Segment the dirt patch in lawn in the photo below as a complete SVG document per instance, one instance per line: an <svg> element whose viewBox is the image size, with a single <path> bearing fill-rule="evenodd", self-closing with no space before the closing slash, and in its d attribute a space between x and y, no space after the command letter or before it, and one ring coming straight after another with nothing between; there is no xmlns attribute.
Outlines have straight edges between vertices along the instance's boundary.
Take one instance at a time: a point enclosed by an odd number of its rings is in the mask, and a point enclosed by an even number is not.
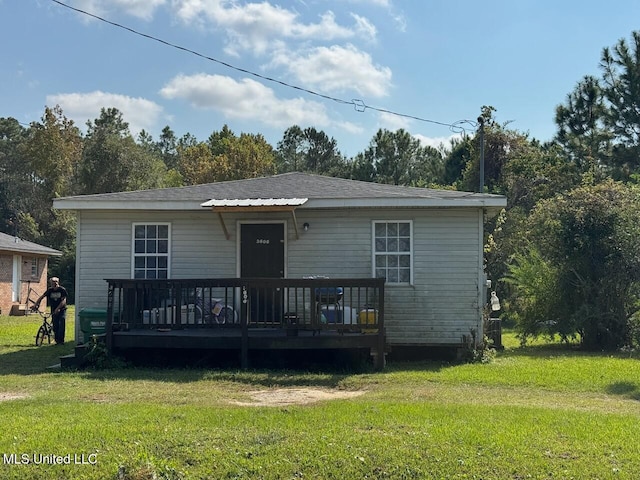
<svg viewBox="0 0 640 480"><path fill-rule="evenodd" d="M18 400L28 398L28 395L19 393L5 392L0 392L0 402L5 401Z"/></svg>
<svg viewBox="0 0 640 480"><path fill-rule="evenodd" d="M280 407L278 406L305 405L328 400L355 398L365 393L364 391L351 391L327 389L315 388L282 388L284 389L262 390L247 392L252 401L234 401L234 405L260 407L267 406Z"/></svg>

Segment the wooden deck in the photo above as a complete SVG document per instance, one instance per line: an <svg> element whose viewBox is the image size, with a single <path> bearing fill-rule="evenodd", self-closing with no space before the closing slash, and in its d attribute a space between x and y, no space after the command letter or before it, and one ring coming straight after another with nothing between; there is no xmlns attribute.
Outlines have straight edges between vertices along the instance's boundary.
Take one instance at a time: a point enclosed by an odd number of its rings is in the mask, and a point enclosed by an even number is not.
<svg viewBox="0 0 640 480"><path fill-rule="evenodd" d="M384 279L208 279L152 280L110 279L106 330L107 344L110 349L193 349L238 350L243 368L247 367L249 350L358 349L369 349L377 368L383 368L385 346L384 323Z"/></svg>
<svg viewBox="0 0 640 480"><path fill-rule="evenodd" d="M113 348L166 348L189 349L241 349L243 339L241 329L224 329L212 330L192 329L170 330L162 329L156 330L140 329L114 332L112 342ZM266 329L262 328L254 329L249 328L247 339L247 349L323 349L376 348L379 335L352 332L342 333L331 331L314 332L301 330L296 333L287 330L274 328Z"/></svg>

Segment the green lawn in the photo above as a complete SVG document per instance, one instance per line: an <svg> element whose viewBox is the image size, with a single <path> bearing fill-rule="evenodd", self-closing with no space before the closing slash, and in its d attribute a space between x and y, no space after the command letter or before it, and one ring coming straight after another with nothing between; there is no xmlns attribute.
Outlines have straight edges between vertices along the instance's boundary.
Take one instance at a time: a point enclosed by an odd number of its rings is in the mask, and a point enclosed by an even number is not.
<svg viewBox="0 0 640 480"><path fill-rule="evenodd" d="M72 351L72 345L34 347L33 340L38 324L37 317L0 317L0 478L85 479L241 479L245 478L286 479L635 479L640 478L640 361L627 355L583 354L572 348L544 341L521 349L511 332L504 335L505 350L491 364L451 364L436 362L390 364L382 373L312 373L297 371L243 371L231 370L126 368L117 370L65 372L46 369L61 355ZM67 332L73 332L72 314L68 315ZM36 461L59 461L63 464L32 464ZM321 396L324 400L302 403Z"/></svg>

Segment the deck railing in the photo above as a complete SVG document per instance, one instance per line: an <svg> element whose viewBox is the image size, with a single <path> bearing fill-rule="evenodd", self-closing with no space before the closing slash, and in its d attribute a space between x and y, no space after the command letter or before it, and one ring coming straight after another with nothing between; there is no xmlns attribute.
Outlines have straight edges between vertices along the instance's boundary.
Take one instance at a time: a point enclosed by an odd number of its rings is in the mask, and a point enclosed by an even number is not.
<svg viewBox="0 0 640 480"><path fill-rule="evenodd" d="M298 279L231 278L227 279L182 279L160 280L108 279L108 293L107 330L131 329L234 328L273 328L321 330L356 331L372 333L384 328L384 279Z"/></svg>

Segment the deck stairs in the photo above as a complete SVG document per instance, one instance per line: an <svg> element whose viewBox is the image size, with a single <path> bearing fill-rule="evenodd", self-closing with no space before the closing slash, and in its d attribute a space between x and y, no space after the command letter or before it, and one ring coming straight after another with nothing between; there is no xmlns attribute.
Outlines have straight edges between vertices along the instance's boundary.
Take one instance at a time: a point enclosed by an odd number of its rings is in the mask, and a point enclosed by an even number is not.
<svg viewBox="0 0 640 480"><path fill-rule="evenodd" d="M81 367L83 363L83 360L88 350L88 346L85 344L80 344L75 346L74 353L66 355L60 357L60 369L72 369Z"/></svg>

